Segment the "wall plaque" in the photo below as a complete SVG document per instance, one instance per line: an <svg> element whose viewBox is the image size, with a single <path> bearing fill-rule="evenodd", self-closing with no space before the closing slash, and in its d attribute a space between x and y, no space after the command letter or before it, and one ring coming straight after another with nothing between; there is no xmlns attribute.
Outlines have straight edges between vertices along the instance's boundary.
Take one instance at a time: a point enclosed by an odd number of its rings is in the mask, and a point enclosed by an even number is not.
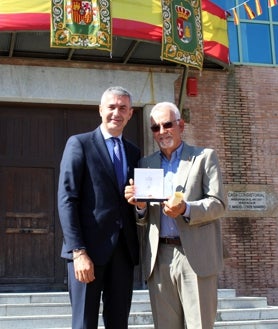
<svg viewBox="0 0 278 329"><path fill-rule="evenodd" d="M266 192L233 192L229 191L227 195L228 197L228 210L233 211L241 211L245 210L252 211L265 211L267 208Z"/></svg>

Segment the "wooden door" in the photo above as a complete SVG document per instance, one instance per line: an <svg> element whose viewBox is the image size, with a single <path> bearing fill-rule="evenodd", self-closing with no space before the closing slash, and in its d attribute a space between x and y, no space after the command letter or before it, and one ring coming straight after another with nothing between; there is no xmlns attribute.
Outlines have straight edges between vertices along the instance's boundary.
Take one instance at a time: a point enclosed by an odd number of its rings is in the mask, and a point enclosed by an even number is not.
<svg viewBox="0 0 278 329"><path fill-rule="evenodd" d="M0 115L0 235L1 242L0 255L0 291L49 290L54 290L58 287L63 287L63 264L59 259L56 239L61 239L57 223L56 204L57 165L59 156L61 152L63 143L63 111L32 105L18 107L10 105L1 104Z"/></svg>
<svg viewBox="0 0 278 329"><path fill-rule="evenodd" d="M66 140L70 135L92 130L100 124L100 118L96 107L74 107L38 105L18 106L7 104L1 104L0 111L0 237L1 244L0 253L0 291L40 291L63 290L67 288L65 262L60 257L62 241L62 234L58 217L56 197L60 162ZM125 132L126 137L138 145L142 145L142 116L140 110L136 110ZM141 280L141 269L137 268L136 273L135 286L139 287Z"/></svg>
<svg viewBox="0 0 278 329"><path fill-rule="evenodd" d="M1 224L4 237L0 250L1 268L1 282L9 284L23 282L27 284L42 283L49 283L54 282L54 268L50 259L54 259L54 203L53 196L55 191L54 186L54 170L51 168L42 168L20 167L11 166L0 168L1 193L0 198L0 208L4 209Z"/></svg>

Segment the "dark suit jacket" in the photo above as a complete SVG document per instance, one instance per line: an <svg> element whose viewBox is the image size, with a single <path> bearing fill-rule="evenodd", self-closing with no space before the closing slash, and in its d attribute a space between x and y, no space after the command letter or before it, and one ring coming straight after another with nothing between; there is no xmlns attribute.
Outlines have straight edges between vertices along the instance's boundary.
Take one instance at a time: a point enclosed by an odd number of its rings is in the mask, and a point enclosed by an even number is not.
<svg viewBox="0 0 278 329"><path fill-rule="evenodd" d="M136 265L138 262L138 255L139 253L134 206L128 204L123 195L120 194L113 165L103 137L99 127L94 131L70 137L66 145L61 162L58 192L58 210L64 238L62 250L62 257L71 259L72 255L71 251L76 248L85 247L88 253L95 265L104 265L109 259L113 251L118 239L120 228L120 224L122 221L123 230L132 262ZM140 151L136 146L124 139L123 140L127 161L128 172L127 175L127 180L133 176L134 169L137 165L140 157Z"/></svg>

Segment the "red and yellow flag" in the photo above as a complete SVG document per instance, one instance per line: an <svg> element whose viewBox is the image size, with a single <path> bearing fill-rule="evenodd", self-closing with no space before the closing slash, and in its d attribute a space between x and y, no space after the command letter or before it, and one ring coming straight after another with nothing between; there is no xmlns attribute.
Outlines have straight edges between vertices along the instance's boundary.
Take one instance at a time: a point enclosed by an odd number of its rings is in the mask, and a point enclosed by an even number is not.
<svg viewBox="0 0 278 329"><path fill-rule="evenodd" d="M268 0L268 6L269 8L277 5L277 0Z"/></svg>
<svg viewBox="0 0 278 329"><path fill-rule="evenodd" d="M244 7L246 12L249 19L253 19L255 18L255 14L254 13L250 7L247 3L244 3Z"/></svg>
<svg viewBox="0 0 278 329"><path fill-rule="evenodd" d="M161 0L113 0L112 4L113 30L113 34L115 35L137 39L152 41L161 42L162 34L162 15Z"/></svg>
<svg viewBox="0 0 278 329"><path fill-rule="evenodd" d="M49 30L50 26L50 7L51 3L47 0L34 0L30 1L14 0L0 0L0 31L7 31L30 30L38 30L40 31Z"/></svg>
<svg viewBox="0 0 278 329"><path fill-rule="evenodd" d="M206 56L220 61L224 63L229 63L229 46L227 28L227 14L224 10L208 0L202 0L202 20L203 28L204 48L204 52Z"/></svg>
<svg viewBox="0 0 278 329"><path fill-rule="evenodd" d="M111 3L112 25L112 34L114 35L150 41L162 42L162 9L160 0L113 0ZM25 31L29 30L44 31L50 30L50 24L51 0L34 0L30 1L14 0L0 0L0 31ZM228 38L227 29L226 12L219 7L208 0L202 0L202 21L204 45L204 51L205 55L211 57L224 63L229 63L228 48Z"/></svg>
<svg viewBox="0 0 278 329"><path fill-rule="evenodd" d="M255 0L256 10L257 16L261 15L262 13L262 8L260 2L260 0Z"/></svg>
<svg viewBox="0 0 278 329"><path fill-rule="evenodd" d="M239 24L239 19L236 8L234 8L232 9L233 13L233 16L234 24L237 25Z"/></svg>

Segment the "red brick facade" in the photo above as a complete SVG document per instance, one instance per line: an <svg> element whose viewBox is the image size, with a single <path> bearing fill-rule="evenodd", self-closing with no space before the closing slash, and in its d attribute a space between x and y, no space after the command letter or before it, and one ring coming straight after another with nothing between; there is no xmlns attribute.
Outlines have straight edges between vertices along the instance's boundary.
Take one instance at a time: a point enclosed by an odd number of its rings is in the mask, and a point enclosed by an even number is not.
<svg viewBox="0 0 278 329"><path fill-rule="evenodd" d="M215 148L220 159L223 174L224 184L262 185L262 189L269 187L274 191L276 208L271 217L251 217L247 215L243 217L226 217L223 221L223 236L228 255L225 261L225 267L219 278L219 288L235 288L238 295L253 296L267 296L269 305L278 305L278 215L277 211L278 191L278 68L240 66L230 72L206 70L202 72L190 72L189 76L197 76L198 84L198 95L194 97L186 97L184 107L190 110L190 121L186 126L184 137L188 143ZM178 99L180 85L180 81L177 81L176 90Z"/></svg>

